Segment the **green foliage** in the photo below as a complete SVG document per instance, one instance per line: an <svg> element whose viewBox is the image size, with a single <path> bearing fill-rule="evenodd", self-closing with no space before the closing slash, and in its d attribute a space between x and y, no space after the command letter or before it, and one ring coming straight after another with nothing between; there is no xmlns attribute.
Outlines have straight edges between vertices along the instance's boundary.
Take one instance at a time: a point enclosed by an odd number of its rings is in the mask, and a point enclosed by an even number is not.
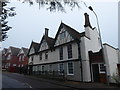
<svg viewBox="0 0 120 90"><path fill-rule="evenodd" d="M114 72L112 78L119 87L120 85L120 77L117 71L116 75Z"/></svg>

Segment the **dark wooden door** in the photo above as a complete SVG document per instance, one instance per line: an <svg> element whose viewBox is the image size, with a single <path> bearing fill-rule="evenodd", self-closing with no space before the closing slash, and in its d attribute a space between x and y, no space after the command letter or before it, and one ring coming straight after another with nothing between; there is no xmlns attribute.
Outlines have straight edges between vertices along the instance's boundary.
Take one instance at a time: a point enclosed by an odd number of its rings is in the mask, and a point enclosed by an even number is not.
<svg viewBox="0 0 120 90"><path fill-rule="evenodd" d="M98 64L92 64L93 77L95 83L96 82L100 82L100 81L99 68Z"/></svg>

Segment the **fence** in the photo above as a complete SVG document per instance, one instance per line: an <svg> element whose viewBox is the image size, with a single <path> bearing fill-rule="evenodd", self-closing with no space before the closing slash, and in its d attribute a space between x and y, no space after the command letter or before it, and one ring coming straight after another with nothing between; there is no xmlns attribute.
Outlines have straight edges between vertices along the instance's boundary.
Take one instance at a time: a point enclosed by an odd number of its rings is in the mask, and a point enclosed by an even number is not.
<svg viewBox="0 0 120 90"><path fill-rule="evenodd" d="M33 71L32 74L33 75L41 77L48 78L56 79L65 80L65 75L64 71L60 72L61 71Z"/></svg>

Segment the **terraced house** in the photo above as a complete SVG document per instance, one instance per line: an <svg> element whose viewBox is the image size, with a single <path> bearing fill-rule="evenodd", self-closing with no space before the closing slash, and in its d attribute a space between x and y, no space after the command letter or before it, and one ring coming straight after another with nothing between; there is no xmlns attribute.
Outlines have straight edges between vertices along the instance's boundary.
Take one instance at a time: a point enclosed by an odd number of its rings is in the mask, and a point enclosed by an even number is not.
<svg viewBox="0 0 120 90"><path fill-rule="evenodd" d="M4 48L2 51L2 69L6 69L7 71L14 72L19 72L18 69L19 68L21 68L27 65L28 65L28 59L27 55L28 49L23 47L21 49L19 48L18 48L11 46L8 48Z"/></svg>
<svg viewBox="0 0 120 90"><path fill-rule="evenodd" d="M96 28L93 28L90 23L89 18L89 16L86 12L85 15L85 23L84 28L85 26L85 31L81 33L67 25L62 22L61 23L55 36L55 38L49 37L48 32L49 31L46 27L45 30L45 36L44 34L40 42L41 43L32 42L29 49L28 53L29 61L28 63L29 67L29 72L32 73L40 75L46 75L49 71L49 76L51 75L50 72L54 72L54 76L60 75L64 75L65 78L69 80L79 81L86 82L93 82L97 81L102 82L106 82L106 74L105 61L103 58L104 56L102 52L100 38L99 34Z"/></svg>

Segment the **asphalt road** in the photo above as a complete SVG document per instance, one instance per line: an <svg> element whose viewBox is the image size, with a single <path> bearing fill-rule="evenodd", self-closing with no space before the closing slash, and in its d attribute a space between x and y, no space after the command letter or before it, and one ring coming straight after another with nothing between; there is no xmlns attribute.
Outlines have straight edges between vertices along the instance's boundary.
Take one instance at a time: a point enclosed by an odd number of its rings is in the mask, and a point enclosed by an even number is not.
<svg viewBox="0 0 120 90"><path fill-rule="evenodd" d="M48 82L42 81L32 78L28 77L24 75L16 74L18 73L13 73L3 72L2 75L2 88L66 88L67 90L68 87L58 85Z"/></svg>
<svg viewBox="0 0 120 90"><path fill-rule="evenodd" d="M9 77L5 75L3 75L2 78L2 88L29 88L26 83L21 82L15 79Z"/></svg>

